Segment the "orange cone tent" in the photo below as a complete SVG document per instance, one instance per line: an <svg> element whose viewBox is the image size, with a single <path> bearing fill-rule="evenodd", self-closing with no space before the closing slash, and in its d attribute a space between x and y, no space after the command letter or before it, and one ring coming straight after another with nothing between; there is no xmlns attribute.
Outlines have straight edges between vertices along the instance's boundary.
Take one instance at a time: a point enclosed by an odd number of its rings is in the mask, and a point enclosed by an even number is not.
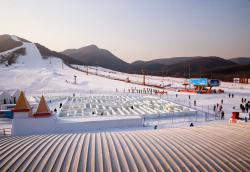
<svg viewBox="0 0 250 172"><path fill-rule="evenodd" d="M35 114L32 115L35 117L46 117L51 115L51 113L46 101L45 100L44 96L42 96L38 106L37 110Z"/></svg>
<svg viewBox="0 0 250 172"><path fill-rule="evenodd" d="M31 112L31 108L25 96L23 91L21 91L17 102L15 107L13 111L14 112Z"/></svg>

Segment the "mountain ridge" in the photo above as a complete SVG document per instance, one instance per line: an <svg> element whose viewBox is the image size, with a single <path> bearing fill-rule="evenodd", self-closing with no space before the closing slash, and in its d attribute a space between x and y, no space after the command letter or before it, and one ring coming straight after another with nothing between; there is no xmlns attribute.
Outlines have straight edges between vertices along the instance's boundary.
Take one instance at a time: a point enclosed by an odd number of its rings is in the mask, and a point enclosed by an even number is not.
<svg viewBox="0 0 250 172"><path fill-rule="evenodd" d="M42 57L42 58L55 57L62 59L66 64L73 64L94 66L98 66L117 71L131 73L135 73L139 74L144 73L154 75L164 76L185 77L189 76L196 77L194 76L200 77L204 76L208 77L210 73L214 73L214 77L218 77L218 79L230 78L232 76L250 76L250 72L247 68L246 65L250 64L250 58L246 57L240 57L229 59L225 59L220 57L214 56L205 56L183 57L174 57L157 59L146 61L141 60L135 61L131 63L127 63L116 56L106 49L102 49L97 46L93 44L75 49L67 49L61 52L57 52L50 49L38 43L34 43L35 46L39 51ZM27 43L31 43L31 42L23 38L18 37L4 34L6 35L0 35L0 43L1 41L5 44L0 44L0 49L5 50L18 48L18 46L22 47L21 44ZM230 70L228 69L234 70L229 72L223 72ZM19 51L16 51L16 52L18 56ZM17 58L15 55L13 59Z"/></svg>

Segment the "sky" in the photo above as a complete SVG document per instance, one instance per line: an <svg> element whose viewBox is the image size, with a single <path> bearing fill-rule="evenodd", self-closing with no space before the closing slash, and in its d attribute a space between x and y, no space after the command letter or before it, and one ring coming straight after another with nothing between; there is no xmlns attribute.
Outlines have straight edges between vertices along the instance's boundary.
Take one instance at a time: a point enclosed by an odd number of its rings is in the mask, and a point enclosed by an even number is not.
<svg viewBox="0 0 250 172"><path fill-rule="evenodd" d="M0 34L11 34L19 36L29 40L33 42L37 42L53 50L60 51L71 48L78 48L92 44L94 44L101 48L106 49L125 61L130 62L137 60L148 60L160 58L191 56L219 56L224 58L241 57L250 57L250 0L0 0Z"/></svg>

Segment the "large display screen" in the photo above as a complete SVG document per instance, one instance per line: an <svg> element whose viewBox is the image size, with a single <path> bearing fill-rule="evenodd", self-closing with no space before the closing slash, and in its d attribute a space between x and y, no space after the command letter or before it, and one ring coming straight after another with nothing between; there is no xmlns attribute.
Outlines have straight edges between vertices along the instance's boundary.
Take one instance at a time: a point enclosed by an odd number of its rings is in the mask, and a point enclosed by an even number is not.
<svg viewBox="0 0 250 172"><path fill-rule="evenodd" d="M213 79L209 80L209 85L212 86L219 86L220 85L220 81L217 79Z"/></svg>
<svg viewBox="0 0 250 172"><path fill-rule="evenodd" d="M192 78L190 81L190 82L192 85L203 86L207 86L208 84L208 79L206 78Z"/></svg>

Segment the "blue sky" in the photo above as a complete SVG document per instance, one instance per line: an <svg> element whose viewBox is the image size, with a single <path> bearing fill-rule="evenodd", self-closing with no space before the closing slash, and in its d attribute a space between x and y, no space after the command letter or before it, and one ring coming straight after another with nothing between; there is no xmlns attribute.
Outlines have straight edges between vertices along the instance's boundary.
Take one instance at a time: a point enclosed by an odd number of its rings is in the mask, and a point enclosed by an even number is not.
<svg viewBox="0 0 250 172"><path fill-rule="evenodd" d="M69 48L77 48L91 44L95 44L100 47L107 49L119 57L128 62L140 59L147 60L158 58L182 56L205 56L214 55L228 58L242 56L250 56L250 0L69 0L0 0L0 34L13 34L44 45L51 49L59 51Z"/></svg>

